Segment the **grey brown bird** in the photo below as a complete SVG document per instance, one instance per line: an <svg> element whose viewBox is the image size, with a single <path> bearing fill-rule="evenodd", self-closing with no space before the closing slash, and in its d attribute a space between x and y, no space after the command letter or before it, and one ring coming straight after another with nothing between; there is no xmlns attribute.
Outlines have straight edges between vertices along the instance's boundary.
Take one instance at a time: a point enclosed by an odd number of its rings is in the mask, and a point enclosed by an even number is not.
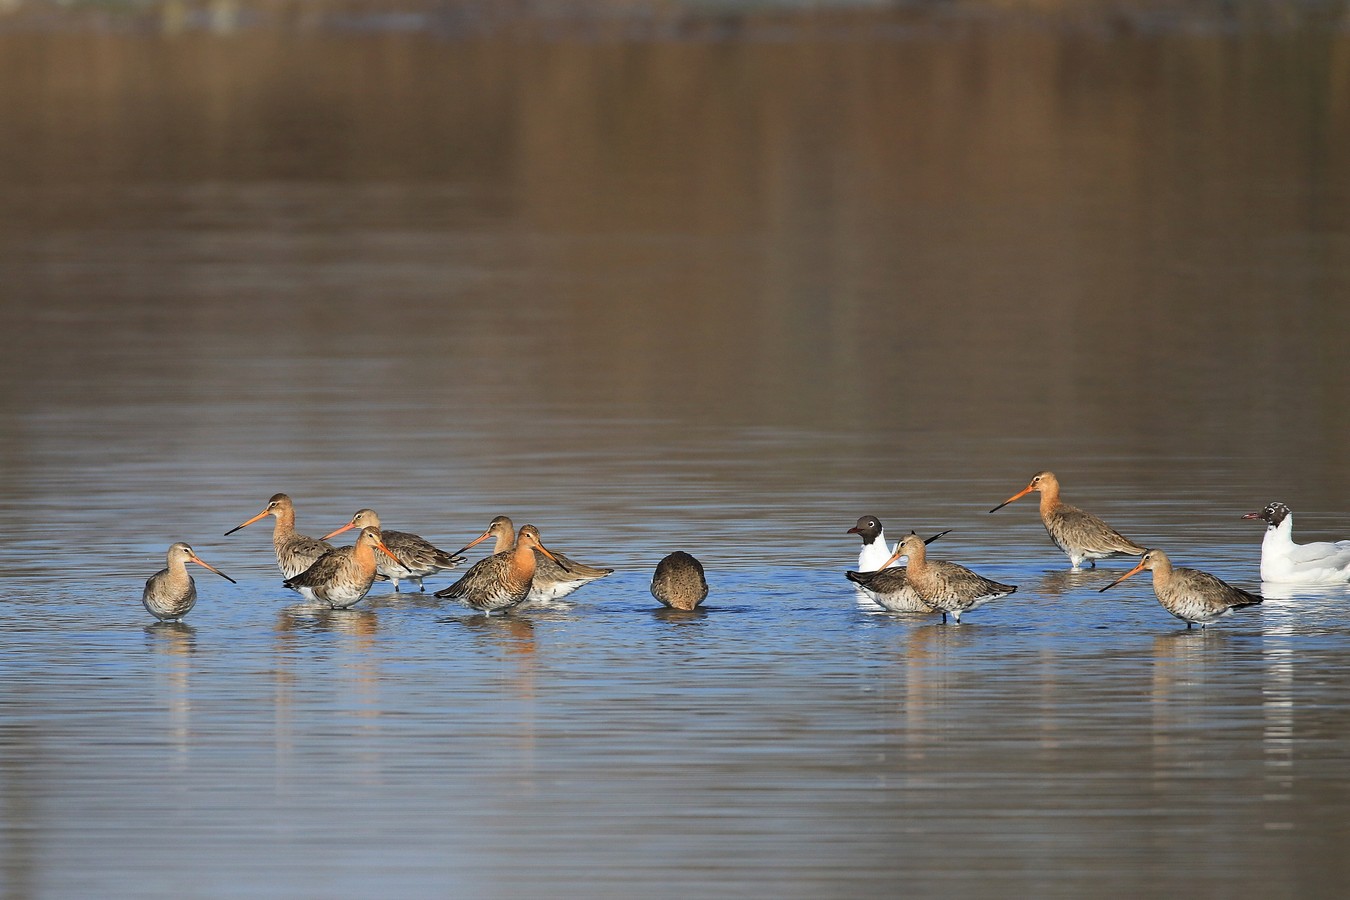
<svg viewBox="0 0 1350 900"><path fill-rule="evenodd" d="M1073 571L1079 571L1084 560L1095 569L1095 560L1117 555L1139 556L1146 552L1145 548L1120 534L1096 516L1060 500L1060 484L1052 471L1042 471L1033 476L1028 486L990 511L992 513L1034 491L1040 492L1040 516L1050 538L1070 559Z"/></svg>
<svg viewBox="0 0 1350 900"><path fill-rule="evenodd" d="M936 611L921 598L909 582L907 567L892 564L899 557L892 554L878 561L879 567L871 571L846 571L845 576L860 587L867 596L883 608L895 612L916 612L931 613ZM951 531L945 531L924 540L924 544L930 544Z"/></svg>
<svg viewBox="0 0 1350 900"><path fill-rule="evenodd" d="M471 608L490 615L493 611L507 610L524 602L529 596L537 567L535 550L557 563L559 559L543 545L538 530L532 525L524 525L520 529L512 547L477 562L454 584L435 593L436 597L455 600Z"/></svg>
<svg viewBox="0 0 1350 900"><path fill-rule="evenodd" d="M372 526L365 526L353 546L338 547L327 552L305 571L285 581L286 586L294 589L307 599L326 604L334 609L345 609L351 607L366 596L375 580L377 572L376 550L392 559L393 554L383 541L379 529Z"/></svg>
<svg viewBox="0 0 1350 900"><path fill-rule="evenodd" d="M1162 607L1174 616L1186 622L1188 630L1194 623L1204 627L1220 618L1230 615L1234 610L1263 603L1263 597L1232 586L1213 575L1194 569L1174 566L1164 551L1149 548L1136 566L1099 591L1104 592L1144 569L1151 571L1154 593Z"/></svg>
<svg viewBox="0 0 1350 900"><path fill-rule="evenodd" d="M544 605L569 595L588 583L613 573L614 569L594 567L576 561L560 552L552 551L551 556L536 551L536 569L527 603ZM515 539L513 522L508 516L496 516L483 534L455 553L459 555L489 538L496 538L494 554L499 554L513 548Z"/></svg>
<svg viewBox="0 0 1350 900"><path fill-rule="evenodd" d="M696 609L708 596L708 586L702 564L692 555L684 551L675 551L662 559L657 565L650 588L653 597L666 607L688 611Z"/></svg>
<svg viewBox="0 0 1350 900"><path fill-rule="evenodd" d="M950 613L959 626L963 614L988 602L1016 592L1016 586L999 583L983 577L967 568L947 561L926 559L926 543L912 531L898 545L891 561L904 557L908 558L907 579L920 599L934 611L942 613L944 623Z"/></svg>
<svg viewBox="0 0 1350 900"><path fill-rule="evenodd" d="M357 511L348 524L324 536L322 540L327 541L350 529L371 526L381 530L384 544L395 554L396 560L381 555L377 557L377 572L392 581L396 592L400 591L400 580L407 580L415 583L420 591L425 591L422 579L442 571L449 571L465 561L466 557L449 554L418 535L399 531L382 529L380 520L374 509L364 508Z"/></svg>
<svg viewBox="0 0 1350 900"><path fill-rule="evenodd" d="M162 621L179 621L194 607L197 597L196 584L186 568L186 562L194 562L219 575L232 583L238 583L227 575L199 558L186 542L176 542L169 547L166 556L167 567L157 572L146 581L142 601L147 611Z"/></svg>
<svg viewBox="0 0 1350 900"><path fill-rule="evenodd" d="M273 542L278 565L285 579L290 579L304 572L334 547L325 541L312 538L295 532L295 510L291 498L283 493L274 494L260 513L226 532L227 536L269 515L275 516Z"/></svg>

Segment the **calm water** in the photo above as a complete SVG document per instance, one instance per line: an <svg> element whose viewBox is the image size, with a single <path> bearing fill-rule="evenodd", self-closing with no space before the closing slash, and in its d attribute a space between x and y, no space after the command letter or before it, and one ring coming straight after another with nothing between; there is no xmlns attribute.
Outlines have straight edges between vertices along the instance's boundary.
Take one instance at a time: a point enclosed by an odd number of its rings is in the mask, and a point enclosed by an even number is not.
<svg viewBox="0 0 1350 900"><path fill-rule="evenodd" d="M1043 534L1032 498L987 515L1042 467L1058 471L1067 495L1131 536L1247 588L1257 586L1260 527L1239 517L1279 498L1295 509L1299 539L1350 538L1350 353L1350 34L1316 27L1124 31L986 26L922 28L850 25L628 41L376 32L0 32L0 298L5 316L0 435L5 620L0 657L0 897L1031 896L1334 896L1350 881L1350 587L1287 591L1213 629L1187 631L1156 604L1145 577L1097 594L1127 563L1075 575ZM300 531L325 534L363 507L454 550L504 512L578 559L619 569L560 609L497 618L379 587L352 612L314 612L280 587L265 522L223 538L280 490L296 498ZM893 535L954 529L934 550L1020 589L953 626L861 609L842 573L857 561L853 521L878 514ZM241 583L196 574L201 599L184 626L150 626L140 587L180 538ZM703 614L658 613L647 587L659 557L677 548L703 559L713 591Z"/></svg>

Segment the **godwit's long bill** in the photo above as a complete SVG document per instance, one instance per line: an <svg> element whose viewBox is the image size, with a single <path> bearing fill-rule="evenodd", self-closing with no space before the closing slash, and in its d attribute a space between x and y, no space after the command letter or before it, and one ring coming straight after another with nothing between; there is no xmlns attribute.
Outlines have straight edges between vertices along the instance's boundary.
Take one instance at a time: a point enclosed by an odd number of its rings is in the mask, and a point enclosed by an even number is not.
<svg viewBox="0 0 1350 900"><path fill-rule="evenodd" d="M650 589L654 598L667 607L690 612L698 607L708 595L708 587L703 566L695 557L684 551L675 551L662 559L657 565Z"/></svg>
<svg viewBox="0 0 1350 900"><path fill-rule="evenodd" d="M1146 549L1120 534L1096 516L1060 500L1060 484L1053 472L1043 471L1034 475L1027 487L989 511L994 513L1031 492L1040 492L1040 516L1050 538L1070 559L1073 571L1079 571L1084 560L1095 569L1095 560L1119 554L1137 556L1143 554Z"/></svg>
<svg viewBox="0 0 1350 900"><path fill-rule="evenodd" d="M569 595L585 585L613 573L614 569L595 567L578 562L558 551L552 551L550 555L536 553L536 568L529 595L525 602L532 604L547 604ZM460 550L456 556L490 538L496 538L494 553L501 553L511 548L515 541L513 521L507 516L498 516L493 519L484 533Z"/></svg>
<svg viewBox="0 0 1350 900"><path fill-rule="evenodd" d="M1293 517L1290 508L1282 502L1271 502L1261 512L1245 514L1242 518L1248 520L1260 519L1267 523L1261 551L1260 572L1263 582L1276 583L1330 584L1343 584L1350 580L1350 540L1297 544L1292 539Z"/></svg>
<svg viewBox="0 0 1350 900"><path fill-rule="evenodd" d="M383 530L378 516L373 509L364 508L357 511L347 524L324 536L322 540L327 541L353 528L360 529L371 526L381 530L384 543L394 554L395 560L382 556L377 557L377 572L392 581L396 592L400 591L400 580L414 581L420 591L424 591L423 578L444 571L449 571L464 561L465 557L446 553L418 535L394 530Z"/></svg>
<svg viewBox="0 0 1350 900"><path fill-rule="evenodd" d="M1151 571L1154 592L1160 604L1172 615L1186 622L1188 629L1198 623L1202 628L1237 609L1262 603L1263 597L1232 586L1209 573L1185 567L1174 567L1165 552L1157 549L1148 549L1136 566L1098 591L1104 592L1137 573L1146 570Z"/></svg>
<svg viewBox="0 0 1350 900"><path fill-rule="evenodd" d="M937 611L925 602L909 582L907 567L893 564L899 559L897 544L897 552L881 560L882 565L871 571L846 571L845 576L857 585L867 596L884 609L894 612L910 612L931 613ZM949 529L924 540L926 545L949 533Z"/></svg>
<svg viewBox="0 0 1350 900"><path fill-rule="evenodd" d="M296 590L307 599L328 604L333 609L344 609L354 605L366 596L376 577L377 564L375 555L377 550L393 560L394 556L382 539L380 531L372 526L365 526L353 546L339 547L327 552L307 570L287 580L285 585Z"/></svg>
<svg viewBox="0 0 1350 900"><path fill-rule="evenodd" d="M1016 592L1016 586L1003 584L987 579L960 565L942 560L929 560L926 556L926 543L916 534L912 532L899 542L894 555L895 559L908 557L907 579L921 600L935 611L942 613L944 624L950 612L959 626L963 614L988 602Z"/></svg>
<svg viewBox="0 0 1350 900"><path fill-rule="evenodd" d="M225 533L226 537L270 515L276 517L272 537L278 565L285 579L289 579L304 572L326 553L334 549L332 544L295 532L295 506L289 496L283 493L277 493L271 497L261 512Z"/></svg>
<svg viewBox="0 0 1350 900"><path fill-rule="evenodd" d="M523 525L512 548L492 555L474 564L457 582L435 594L439 598L453 599L471 608L490 615L493 611L510 609L522 603L530 595L531 585L536 573L536 550L556 563L558 558L542 544L538 530L533 525ZM487 538L487 533L464 549Z"/></svg>
<svg viewBox="0 0 1350 900"><path fill-rule="evenodd" d="M234 579L198 557L190 545L184 542L176 542L169 547L166 554L166 568L157 572L146 581L142 601L147 611L162 621L179 621L194 607L197 597L196 584L186 568L186 562L193 562L219 575L232 583L237 583Z"/></svg>

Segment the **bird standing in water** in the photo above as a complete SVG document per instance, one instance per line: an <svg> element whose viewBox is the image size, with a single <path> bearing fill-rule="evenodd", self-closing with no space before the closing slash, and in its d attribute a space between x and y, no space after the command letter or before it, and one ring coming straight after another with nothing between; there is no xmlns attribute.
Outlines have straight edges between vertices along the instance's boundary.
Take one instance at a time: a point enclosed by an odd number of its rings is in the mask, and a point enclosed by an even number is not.
<svg viewBox="0 0 1350 900"><path fill-rule="evenodd" d="M1120 534L1098 517L1060 500L1060 485L1053 472L1043 471L1034 475L1027 487L992 509L993 513L1033 491L1041 492L1039 513L1050 538L1070 559L1073 571L1079 571L1084 560L1095 569L1095 560L1119 554L1134 556L1142 555L1146 549Z"/></svg>
<svg viewBox="0 0 1350 900"><path fill-rule="evenodd" d="M453 599L471 608L489 614L498 610L507 610L520 604L530 595L531 587L537 569L535 549L556 563L558 558L542 544L538 530L533 525L523 525L511 548L476 562L455 584L436 592L435 597Z"/></svg>
<svg viewBox="0 0 1350 900"><path fill-rule="evenodd" d="M1000 598L1016 591L1017 587L995 582L957 564L940 560L927 560L926 555L926 543L912 531L898 545L891 561L908 556L907 578L920 599L934 611L942 613L944 624L949 613L954 617L957 625L961 625L961 615L992 600Z"/></svg>
<svg viewBox="0 0 1350 900"><path fill-rule="evenodd" d="M907 567L894 564L899 555L893 554L882 559L874 569L870 570L845 572L845 576L857 585L868 598L886 610L894 612L935 612L933 608L923 601L909 581ZM923 541L926 545L951 532L944 531Z"/></svg>
<svg viewBox="0 0 1350 900"><path fill-rule="evenodd" d="M186 568L186 562L194 562L219 575L232 583L238 583L227 575L199 558L188 543L176 542L169 547L166 556L167 566L149 578L145 585L142 601L147 611L162 621L179 621L194 607L197 597L196 584Z"/></svg>
<svg viewBox="0 0 1350 900"><path fill-rule="evenodd" d="M613 573L614 569L594 567L575 561L561 552L553 551L551 555L536 552L536 569L529 594L524 603L545 605L569 595L588 583ZM514 546L515 538L513 522L508 516L496 516L483 534L459 550L456 555L460 554L490 538L496 538L494 554L502 553Z"/></svg>
<svg viewBox="0 0 1350 900"><path fill-rule="evenodd" d="M307 570L285 581L285 585L294 589L309 600L325 603L334 609L346 609L358 602L366 596L376 577L376 550L393 559L393 554L383 542L380 531L371 525L363 528L354 546L336 548L323 555Z"/></svg>
<svg viewBox="0 0 1350 900"><path fill-rule="evenodd" d="M331 544L295 532L295 510L291 498L282 492L272 496L262 512L226 532L227 536L269 515L275 516L273 540L278 565L285 579L289 579L306 571L321 557L335 548Z"/></svg>
<svg viewBox="0 0 1350 900"><path fill-rule="evenodd" d="M371 526L381 530L384 543L394 554L396 559L379 556L377 560L377 572L392 581L396 592L400 591L400 580L414 581L420 591L425 591L422 578L444 571L451 570L464 561L466 557L449 554L417 535L393 530L383 530L378 516L373 509L363 508L356 513L348 524L324 536L322 540L327 541L350 529Z"/></svg>
<svg viewBox="0 0 1350 900"><path fill-rule="evenodd" d="M1142 570L1152 571L1154 591L1159 603L1172 615L1186 622L1188 629L1197 623L1203 628L1238 609L1262 603L1264 598L1230 585L1215 576L1195 569L1173 566L1165 552L1155 549L1147 550L1136 566L1099 591L1104 592Z"/></svg>

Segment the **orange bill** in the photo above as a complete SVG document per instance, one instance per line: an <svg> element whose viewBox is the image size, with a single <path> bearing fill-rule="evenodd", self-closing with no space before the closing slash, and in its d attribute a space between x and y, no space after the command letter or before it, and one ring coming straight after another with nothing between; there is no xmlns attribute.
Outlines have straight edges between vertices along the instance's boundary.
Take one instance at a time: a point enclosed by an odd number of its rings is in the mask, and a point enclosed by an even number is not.
<svg viewBox="0 0 1350 900"><path fill-rule="evenodd" d="M1145 564L1141 558L1140 563L1130 570L1122 575L1114 581L1099 590L1099 592L1103 592L1116 585L1137 573L1144 570Z"/></svg>
<svg viewBox="0 0 1350 900"><path fill-rule="evenodd" d="M270 511L270 507L263 510L263 511L239 525L224 533L227 536L253 523L258 521L268 515Z"/></svg>
<svg viewBox="0 0 1350 900"><path fill-rule="evenodd" d="M454 556L458 556L463 554L469 549L486 540L492 536L492 531L489 529L480 536L451 555Z"/></svg>
<svg viewBox="0 0 1350 900"><path fill-rule="evenodd" d="M994 513L1013 502L1033 491L1035 484L1030 484L1025 488L989 511L990 513Z"/></svg>
<svg viewBox="0 0 1350 900"><path fill-rule="evenodd" d="M189 555L190 560L219 575L232 583L238 584L234 579L204 561L194 554Z"/></svg>
<svg viewBox="0 0 1350 900"><path fill-rule="evenodd" d="M328 540L356 526L355 520L337 529L322 537L321 540Z"/></svg>

